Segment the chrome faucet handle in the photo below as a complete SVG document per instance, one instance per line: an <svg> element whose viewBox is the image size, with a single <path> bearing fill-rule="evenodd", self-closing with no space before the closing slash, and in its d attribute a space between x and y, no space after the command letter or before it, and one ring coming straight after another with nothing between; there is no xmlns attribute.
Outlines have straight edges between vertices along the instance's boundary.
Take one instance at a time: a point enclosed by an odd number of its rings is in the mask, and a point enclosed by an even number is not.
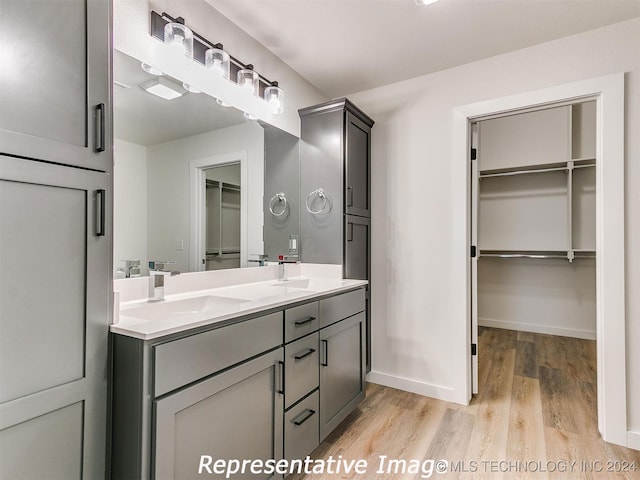
<svg viewBox="0 0 640 480"><path fill-rule="evenodd" d="M150 260L148 263L150 272L151 271L163 271L165 267L165 265L169 265L176 264L176 261L154 261Z"/></svg>

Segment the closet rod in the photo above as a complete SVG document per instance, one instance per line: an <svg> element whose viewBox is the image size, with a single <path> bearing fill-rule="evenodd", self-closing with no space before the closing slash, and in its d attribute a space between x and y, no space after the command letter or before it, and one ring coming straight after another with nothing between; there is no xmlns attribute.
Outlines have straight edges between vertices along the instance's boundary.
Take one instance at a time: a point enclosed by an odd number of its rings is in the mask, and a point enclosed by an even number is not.
<svg viewBox="0 0 640 480"><path fill-rule="evenodd" d="M553 254L524 254L514 253L510 254L488 253L480 253L480 257L486 257L509 258L522 258L545 259L557 258L564 259L568 259L567 255Z"/></svg>
<svg viewBox="0 0 640 480"><path fill-rule="evenodd" d="M560 167L541 169L522 170L520 171L506 172L487 174L480 174L479 178L497 177L518 175L523 174L527 174L542 173L558 171L566 171L568 167L564 166L565 167Z"/></svg>

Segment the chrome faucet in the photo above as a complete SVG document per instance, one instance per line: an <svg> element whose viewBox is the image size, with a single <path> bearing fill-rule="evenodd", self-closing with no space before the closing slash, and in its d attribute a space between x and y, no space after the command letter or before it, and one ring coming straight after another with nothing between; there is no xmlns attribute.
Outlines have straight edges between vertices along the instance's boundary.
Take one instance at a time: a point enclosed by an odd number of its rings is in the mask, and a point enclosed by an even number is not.
<svg viewBox="0 0 640 480"><path fill-rule="evenodd" d="M247 261L250 263L258 263L258 266L265 266L265 263L268 259L268 255L264 254L250 254L255 257L257 258L249 258Z"/></svg>
<svg viewBox="0 0 640 480"><path fill-rule="evenodd" d="M164 300L164 288L165 276L172 276L179 275L180 272L176 271L168 271L164 269L166 265L175 264L175 261L149 261L149 297L148 302L158 302Z"/></svg>
<svg viewBox="0 0 640 480"><path fill-rule="evenodd" d="M300 263L297 255L293 255L287 256L283 255L279 255L278 260L279 269L278 270L278 281L288 281L288 277L287 273L286 264L295 264Z"/></svg>

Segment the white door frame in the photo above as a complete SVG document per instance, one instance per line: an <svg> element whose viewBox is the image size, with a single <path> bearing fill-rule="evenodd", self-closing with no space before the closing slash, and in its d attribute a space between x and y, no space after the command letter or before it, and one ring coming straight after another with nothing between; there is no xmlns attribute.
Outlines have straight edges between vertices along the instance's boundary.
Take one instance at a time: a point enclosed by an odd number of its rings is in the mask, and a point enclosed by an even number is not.
<svg viewBox="0 0 640 480"><path fill-rule="evenodd" d="M206 195L205 182L206 177L205 169L231 164L240 163L241 175L241 190L240 194L241 204L240 208L241 212L240 253L240 266L246 266L248 253L248 234L247 230L248 212L247 152L243 150L226 154L191 160L189 168L189 176L190 186L189 190L190 216L190 256L189 267L192 272L205 270L202 260L206 252L206 232L205 227L206 223L205 214Z"/></svg>
<svg viewBox="0 0 640 480"><path fill-rule="evenodd" d="M597 107L596 224L596 308L598 427L605 441L627 446L627 416L625 307L624 180L624 74L620 73L471 104L455 108L453 114L453 157L454 211L463 212L454 222L454 250L459 252L452 266L458 289L456 296L462 300L454 311L455 335L455 355L465 362L456 362L457 378L465 381L458 386L464 394L463 402L468 403L472 396L471 345L470 317L471 313L470 242L470 164L469 160L470 122L478 118L517 110L592 97L596 98Z"/></svg>

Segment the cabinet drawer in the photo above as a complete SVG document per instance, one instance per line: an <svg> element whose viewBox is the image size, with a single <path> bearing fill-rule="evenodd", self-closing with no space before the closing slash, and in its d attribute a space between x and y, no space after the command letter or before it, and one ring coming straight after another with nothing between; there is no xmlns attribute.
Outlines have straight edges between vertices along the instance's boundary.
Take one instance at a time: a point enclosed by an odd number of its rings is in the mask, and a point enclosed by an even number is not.
<svg viewBox="0 0 640 480"><path fill-rule="evenodd" d="M282 311L256 318L159 345L154 348L154 395L159 396L187 384L247 359L282 344Z"/></svg>
<svg viewBox="0 0 640 480"><path fill-rule="evenodd" d="M320 328L325 327L345 318L349 317L365 310L365 289L359 289L354 291L321 300L319 303Z"/></svg>
<svg viewBox="0 0 640 480"><path fill-rule="evenodd" d="M318 330L318 302L313 302L307 304L285 310L285 342L290 342L307 334Z"/></svg>
<svg viewBox="0 0 640 480"><path fill-rule="evenodd" d="M314 450L319 444L319 397L317 389L313 394L308 397L285 414L284 439L284 452L285 458L289 460L298 459L302 459Z"/></svg>
<svg viewBox="0 0 640 480"><path fill-rule="evenodd" d="M319 360L318 353L319 335L316 331L316 333L300 339L285 346L285 408L287 408L314 389L318 387L319 381Z"/></svg>

